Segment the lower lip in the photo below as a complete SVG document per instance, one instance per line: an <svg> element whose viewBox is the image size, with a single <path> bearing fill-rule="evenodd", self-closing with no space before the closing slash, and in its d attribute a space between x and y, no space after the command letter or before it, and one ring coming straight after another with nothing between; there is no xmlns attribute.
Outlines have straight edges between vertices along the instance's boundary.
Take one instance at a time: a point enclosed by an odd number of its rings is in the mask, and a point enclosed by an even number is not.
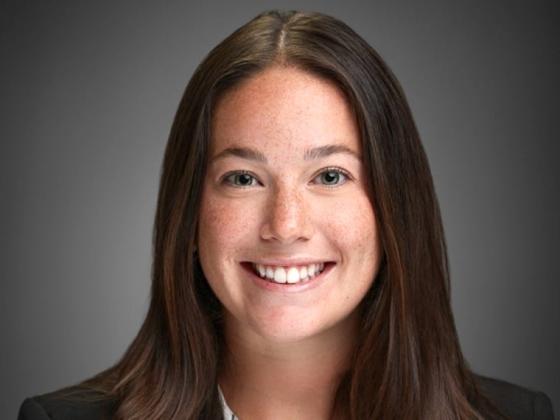
<svg viewBox="0 0 560 420"><path fill-rule="evenodd" d="M244 270L248 273L250 278L255 284L257 286L268 291L286 293L297 293L313 289L321 285L335 267L336 263L332 262L326 263L322 272L314 277L305 281L292 284L288 283L278 283L262 278L253 271L251 267L252 263L243 263L241 264Z"/></svg>

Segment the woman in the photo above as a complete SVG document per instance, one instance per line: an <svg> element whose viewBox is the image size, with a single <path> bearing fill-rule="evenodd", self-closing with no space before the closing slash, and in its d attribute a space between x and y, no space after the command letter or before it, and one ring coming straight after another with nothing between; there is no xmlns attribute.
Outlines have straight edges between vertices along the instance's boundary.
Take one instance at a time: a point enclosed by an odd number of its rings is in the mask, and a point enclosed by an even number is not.
<svg viewBox="0 0 560 420"><path fill-rule="evenodd" d="M154 260L150 309L138 335L117 365L74 387L24 401L20 419L112 418L121 419L407 419L553 419L551 404L546 395L473 374L462 357L450 307L446 245L428 163L402 90L388 68L372 48L341 21L318 13L272 11L261 14L228 37L210 53L195 72L179 105L165 154L154 231Z"/></svg>

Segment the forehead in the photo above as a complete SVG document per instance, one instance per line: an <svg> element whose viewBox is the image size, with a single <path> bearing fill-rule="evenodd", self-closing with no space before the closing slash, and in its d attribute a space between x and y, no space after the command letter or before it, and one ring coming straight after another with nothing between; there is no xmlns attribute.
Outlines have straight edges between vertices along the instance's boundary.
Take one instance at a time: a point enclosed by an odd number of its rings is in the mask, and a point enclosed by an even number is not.
<svg viewBox="0 0 560 420"><path fill-rule="evenodd" d="M354 116L343 92L332 82L292 67L271 67L243 82L223 95L217 103L213 113L211 133L211 150L213 155L228 147L253 147L270 154L285 153L290 150L299 151L328 144L341 144L359 153L359 136Z"/></svg>

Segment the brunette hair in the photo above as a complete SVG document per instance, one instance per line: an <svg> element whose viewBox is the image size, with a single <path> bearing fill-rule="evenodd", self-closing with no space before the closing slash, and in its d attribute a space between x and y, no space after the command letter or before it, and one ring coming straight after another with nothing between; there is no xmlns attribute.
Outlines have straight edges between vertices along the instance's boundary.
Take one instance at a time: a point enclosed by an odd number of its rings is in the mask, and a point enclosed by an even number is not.
<svg viewBox="0 0 560 420"><path fill-rule="evenodd" d="M376 212L379 235L384 257L378 276L360 305L362 324L351 367L340 383L333 406L333 413L341 413L344 419L477 419L502 417L480 391L474 377L462 355L451 310L447 253L440 212L426 155L402 89L393 74L372 47L343 22L324 13L274 10L262 13L238 29L212 50L194 72L180 103L171 130L164 158L153 235L153 257L151 299L148 313L138 334L120 361L102 373L81 384L99 390L117 402L116 419L222 419L222 410L217 381L223 350L221 315L222 307L208 285L196 256L195 247L202 188L205 175L213 108L220 96L244 80L271 66L292 66L333 82L347 98L358 124L369 197Z"/></svg>

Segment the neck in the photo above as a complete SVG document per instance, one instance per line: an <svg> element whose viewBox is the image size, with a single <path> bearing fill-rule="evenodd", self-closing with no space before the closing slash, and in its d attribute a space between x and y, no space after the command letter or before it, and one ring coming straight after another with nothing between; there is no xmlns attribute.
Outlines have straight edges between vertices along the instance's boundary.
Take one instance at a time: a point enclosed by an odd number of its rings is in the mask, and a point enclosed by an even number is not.
<svg viewBox="0 0 560 420"><path fill-rule="evenodd" d="M335 394L343 374L349 369L358 329L358 318L354 313L344 321L318 335L299 340L285 342L271 341L248 330L243 330L230 318L226 317L224 335L226 347L224 357L224 363L219 382L228 405L241 419L260 418L301 418L328 419L331 415Z"/></svg>

